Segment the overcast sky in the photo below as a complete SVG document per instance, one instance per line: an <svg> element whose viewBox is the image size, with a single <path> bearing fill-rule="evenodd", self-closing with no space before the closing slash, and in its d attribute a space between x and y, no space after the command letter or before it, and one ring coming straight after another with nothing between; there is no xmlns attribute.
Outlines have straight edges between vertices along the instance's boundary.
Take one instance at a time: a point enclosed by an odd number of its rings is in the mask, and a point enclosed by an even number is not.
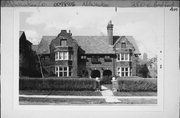
<svg viewBox="0 0 180 118"><path fill-rule="evenodd" d="M20 12L20 30L25 32L28 40L29 40L34 44L38 44L44 35L50 35L57 36L62 29L71 30L73 36L78 35L97 36L102 35L107 36L107 31L106 26L111 19L114 25L114 29L113 31L114 35L118 35L123 36L121 35L133 36L136 41L140 51L143 54L145 51L147 53L149 58L155 56L159 51L159 45L163 45L159 42L163 39L164 18L163 14L163 10L159 8L155 9L141 8L117 8L117 12L114 8L106 8L100 7L102 8L88 7L75 7L67 8L39 8L35 10L28 12Z"/></svg>

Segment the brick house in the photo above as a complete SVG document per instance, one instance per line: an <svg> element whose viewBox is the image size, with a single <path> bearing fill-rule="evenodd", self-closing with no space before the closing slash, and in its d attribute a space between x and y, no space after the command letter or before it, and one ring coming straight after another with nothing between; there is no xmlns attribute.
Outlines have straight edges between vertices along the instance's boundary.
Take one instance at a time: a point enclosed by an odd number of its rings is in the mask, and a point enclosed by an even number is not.
<svg viewBox="0 0 180 118"><path fill-rule="evenodd" d="M86 77L93 78L98 77L102 78L106 76L107 77L117 76L124 77L136 76L136 61L140 53L139 52L138 48L134 39L132 36L113 36L113 25L111 21L107 24L107 36L73 36L71 32L67 32L66 30L62 30L57 36L43 36L41 41L38 46L37 50L37 54L41 57L41 62L45 71L45 73L51 76L55 75L59 77Z"/></svg>

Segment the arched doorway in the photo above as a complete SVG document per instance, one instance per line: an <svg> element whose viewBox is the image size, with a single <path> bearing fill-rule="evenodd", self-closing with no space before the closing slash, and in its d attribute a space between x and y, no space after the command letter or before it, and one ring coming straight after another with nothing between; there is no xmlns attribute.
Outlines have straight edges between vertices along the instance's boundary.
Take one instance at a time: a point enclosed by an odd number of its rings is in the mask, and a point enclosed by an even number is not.
<svg viewBox="0 0 180 118"><path fill-rule="evenodd" d="M103 78L102 83L105 84L111 84L112 75L112 71L110 70L104 70L103 73Z"/></svg>
<svg viewBox="0 0 180 118"><path fill-rule="evenodd" d="M92 70L91 74L91 78L101 77L100 76L100 71L98 70Z"/></svg>

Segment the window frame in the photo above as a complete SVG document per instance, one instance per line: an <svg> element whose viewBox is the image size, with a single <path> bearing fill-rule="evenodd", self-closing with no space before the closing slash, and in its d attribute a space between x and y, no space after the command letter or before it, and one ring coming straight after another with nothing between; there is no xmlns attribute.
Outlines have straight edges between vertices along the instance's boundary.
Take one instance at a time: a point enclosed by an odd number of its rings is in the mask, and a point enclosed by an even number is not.
<svg viewBox="0 0 180 118"><path fill-rule="evenodd" d="M55 61L57 61L57 60L72 60L72 57L71 57L71 59L69 58L69 54L70 52L67 51L58 51L58 52L55 52ZM58 58L57 58L58 55ZM71 56L73 56L71 55Z"/></svg>
<svg viewBox="0 0 180 118"><path fill-rule="evenodd" d="M81 60L85 60L87 57L84 55L79 56L81 57Z"/></svg>
<svg viewBox="0 0 180 118"><path fill-rule="evenodd" d="M66 47L67 45L67 39L61 39L60 44L61 47ZM64 42L66 43L61 43ZM64 44L65 44L65 45L64 46Z"/></svg>
<svg viewBox="0 0 180 118"><path fill-rule="evenodd" d="M99 56L92 56L91 59L91 63L94 64L99 64L100 63L99 58Z"/></svg>
<svg viewBox="0 0 180 118"><path fill-rule="evenodd" d="M129 68L131 67L117 67L117 75L120 77L130 77L131 75L131 71L133 71Z"/></svg>
<svg viewBox="0 0 180 118"><path fill-rule="evenodd" d="M130 58L131 60L130 55L129 53L119 53L117 54L116 55L116 60L117 62L122 61L131 61Z"/></svg>
<svg viewBox="0 0 180 118"><path fill-rule="evenodd" d="M72 67L66 66L55 66L55 75L57 75L57 77L71 77L72 75ZM66 68L66 69L65 70L65 68ZM71 68L71 69L70 70L70 68ZM71 73L71 74L70 75L70 73Z"/></svg>
<svg viewBox="0 0 180 118"><path fill-rule="evenodd" d="M126 47L126 42L122 42L121 44L121 48L125 49Z"/></svg>
<svg viewBox="0 0 180 118"><path fill-rule="evenodd" d="M104 57L104 61L107 62L111 62L112 60L110 55L105 55Z"/></svg>

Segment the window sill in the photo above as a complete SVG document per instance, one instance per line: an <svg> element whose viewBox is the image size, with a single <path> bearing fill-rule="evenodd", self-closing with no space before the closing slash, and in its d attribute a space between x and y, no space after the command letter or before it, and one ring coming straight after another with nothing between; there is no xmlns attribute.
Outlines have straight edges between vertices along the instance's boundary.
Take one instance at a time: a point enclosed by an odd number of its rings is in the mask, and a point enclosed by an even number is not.
<svg viewBox="0 0 180 118"><path fill-rule="evenodd" d="M72 61L72 59L62 60L58 60L60 59L54 61Z"/></svg>
<svg viewBox="0 0 180 118"><path fill-rule="evenodd" d="M131 62L131 60L116 60L116 62Z"/></svg>

